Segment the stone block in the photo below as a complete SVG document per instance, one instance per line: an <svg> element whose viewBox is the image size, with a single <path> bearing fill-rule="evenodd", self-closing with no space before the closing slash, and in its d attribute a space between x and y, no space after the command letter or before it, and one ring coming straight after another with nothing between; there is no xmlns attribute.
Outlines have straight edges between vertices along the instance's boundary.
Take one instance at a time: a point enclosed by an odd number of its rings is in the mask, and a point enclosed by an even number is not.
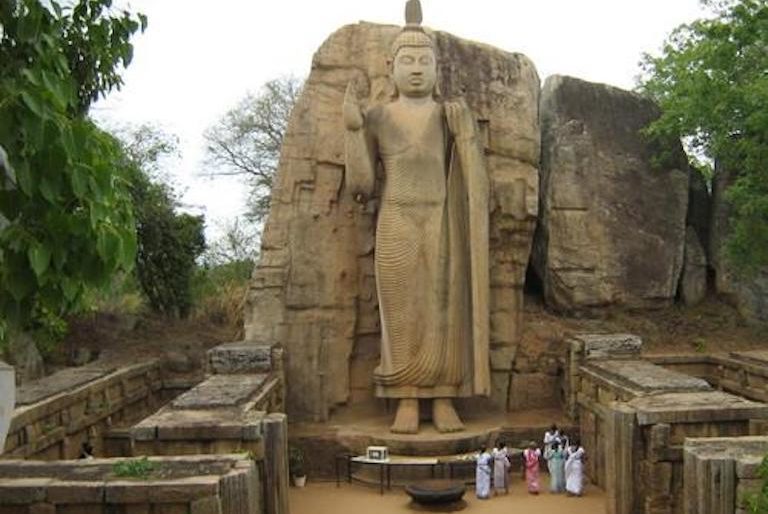
<svg viewBox="0 0 768 514"><path fill-rule="evenodd" d="M154 504L161 503L185 503L197 499L213 497L218 494L220 476L197 476L197 477L179 478L175 479L171 482L165 483L159 486L152 487L149 491L148 498L149 502Z"/></svg>
<svg viewBox="0 0 768 514"><path fill-rule="evenodd" d="M28 509L29 514L56 514L56 506L50 503L37 503L29 506L29 511Z"/></svg>
<svg viewBox="0 0 768 514"><path fill-rule="evenodd" d="M271 355L272 346L267 344L255 344L243 342L236 342L217 346L208 351L208 363L209 371L216 374L268 373L272 368Z"/></svg>
<svg viewBox="0 0 768 514"><path fill-rule="evenodd" d="M56 514L104 514L105 510L105 505L99 504L67 504L63 505L57 505L56 510ZM132 511L128 511L126 506L120 506L126 508L125 514L134 514ZM145 514L141 511L137 511L135 514ZM112 506L106 505L107 510ZM146 514L150 514L148 510Z"/></svg>
<svg viewBox="0 0 768 514"><path fill-rule="evenodd" d="M583 355L585 359L607 359L638 358L642 350L642 340L639 336L628 334L581 334L573 337L581 344Z"/></svg>
<svg viewBox="0 0 768 514"><path fill-rule="evenodd" d="M218 496L211 497L195 500L190 503L189 510L189 514L223 514L222 509L221 502Z"/></svg>
<svg viewBox="0 0 768 514"><path fill-rule="evenodd" d="M105 494L104 499L105 503L119 504L128 503L149 503L150 491L152 487L149 483L143 483L135 481L125 480L108 481L105 485Z"/></svg>
<svg viewBox="0 0 768 514"><path fill-rule="evenodd" d="M8 479L0 478L0 499L2 499L2 504L30 504L44 502L46 498L46 488L53 480L46 478L26 478Z"/></svg>
<svg viewBox="0 0 768 514"><path fill-rule="evenodd" d="M172 406L177 409L202 409L237 406L242 404L256 396L268 377L268 374L227 374L223 375L214 375L177 398L172 402Z"/></svg>
<svg viewBox="0 0 768 514"><path fill-rule="evenodd" d="M147 503L143 503L141 504L128 504L121 506L124 510L124 514L152 514L152 508L151 504Z"/></svg>
<svg viewBox="0 0 768 514"><path fill-rule="evenodd" d="M0 361L0 455L5 447L5 442L10 426L13 415L15 404L15 375L14 368L8 365L4 362Z"/></svg>
<svg viewBox="0 0 768 514"><path fill-rule="evenodd" d="M57 504L100 503L104 500L104 487L102 483L98 482L66 481L55 481L48 486L47 491L47 498L49 502Z"/></svg>
<svg viewBox="0 0 768 514"><path fill-rule="evenodd" d="M264 419L265 435L265 514L288 514L288 449L287 416L283 414L270 414Z"/></svg>
<svg viewBox="0 0 768 514"><path fill-rule="evenodd" d="M187 502L183 503L159 503L153 504L152 514L189 514L189 506Z"/></svg>

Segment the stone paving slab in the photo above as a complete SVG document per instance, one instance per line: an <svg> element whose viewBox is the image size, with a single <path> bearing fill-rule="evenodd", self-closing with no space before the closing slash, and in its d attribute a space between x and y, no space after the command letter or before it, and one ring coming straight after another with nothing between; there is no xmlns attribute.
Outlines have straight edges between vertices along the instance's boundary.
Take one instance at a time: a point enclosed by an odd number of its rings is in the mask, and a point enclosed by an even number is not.
<svg viewBox="0 0 768 514"><path fill-rule="evenodd" d="M670 392L683 392L706 391L713 389L705 380L671 370L644 360L599 360L590 362L584 366L598 375L602 375L615 381L620 385L639 393Z"/></svg>
<svg viewBox="0 0 768 514"><path fill-rule="evenodd" d="M637 417L639 425L646 425L660 423L695 423L741 421L753 419L768 419L768 405L748 400L741 397L720 391L707 391L709 392L671 393L639 397L626 403L637 412Z"/></svg>
<svg viewBox="0 0 768 514"><path fill-rule="evenodd" d="M253 375L213 375L203 382L180 396L172 402L172 406L177 409L199 409L237 406L253 398L268 378L268 374L257 374Z"/></svg>
<svg viewBox="0 0 768 514"><path fill-rule="evenodd" d="M61 393L66 392L83 385L103 377L115 371L115 368L99 367L87 367L85 368L67 368L36 381L25 384L19 387L16 392L16 406L30 405Z"/></svg>

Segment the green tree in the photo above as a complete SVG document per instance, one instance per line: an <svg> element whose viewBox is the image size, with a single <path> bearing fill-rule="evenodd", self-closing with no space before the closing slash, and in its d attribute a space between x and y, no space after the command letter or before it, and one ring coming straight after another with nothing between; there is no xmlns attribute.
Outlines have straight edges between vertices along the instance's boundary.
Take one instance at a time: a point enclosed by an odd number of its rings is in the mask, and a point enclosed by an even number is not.
<svg viewBox="0 0 768 514"><path fill-rule="evenodd" d="M303 81L294 77L283 77L266 82L257 94L249 93L234 108L230 110L214 125L205 132L207 161L213 175L232 175L246 177L250 186L247 217L253 222L260 223L268 213L274 176L278 166L280 151L291 113L301 91Z"/></svg>
<svg viewBox="0 0 768 514"><path fill-rule="evenodd" d="M177 196L168 179L162 175L161 161L164 157L177 153L177 139L152 126L142 125L136 129L122 132L121 138L127 159L127 167L130 171L131 193L136 221L138 248L136 256L136 274L140 287L152 310L167 316L184 317L189 314L192 302L192 281L195 274L197 259L205 249L204 224L203 217L180 212Z"/></svg>
<svg viewBox="0 0 768 514"><path fill-rule="evenodd" d="M711 161L717 158L727 169L738 170L738 176L726 195L733 207L732 230L728 243L728 255L739 269L749 271L768 264L768 43L768 4L763 0L703 0L702 4L713 12L712 17L678 27L668 38L660 56L645 55L642 64L643 72L639 86L640 90L655 99L661 106L662 116L648 128L649 135L663 137L685 137L694 153L707 157Z"/></svg>
<svg viewBox="0 0 768 514"><path fill-rule="evenodd" d="M131 36L146 26L145 17L111 10L111 0L80 0L65 8L55 1L23 0L0 1L0 145L8 152L8 167L14 169L17 187L0 189L0 214L8 223L0 229L0 339L4 338L8 325L21 330L60 329L63 316L80 308L85 289L106 284L115 271L131 267L137 247L126 170L121 167L122 151L115 139L98 128L86 115L92 101L121 85L120 70L132 60Z"/></svg>

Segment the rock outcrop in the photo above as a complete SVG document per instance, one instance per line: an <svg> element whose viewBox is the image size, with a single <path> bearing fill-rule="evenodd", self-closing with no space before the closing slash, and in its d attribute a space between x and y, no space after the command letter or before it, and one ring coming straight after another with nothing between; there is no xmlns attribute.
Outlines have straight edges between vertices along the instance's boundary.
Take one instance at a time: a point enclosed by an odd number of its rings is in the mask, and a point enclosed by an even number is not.
<svg viewBox="0 0 768 514"><path fill-rule="evenodd" d="M726 252L727 240L730 233L730 221L732 214L732 209L726 197L726 190L736 181L736 173L716 162L715 170L712 187L712 205L709 246L710 263L715 273L715 288L717 292L736 307L741 315L749 321L768 322L768 268L764 267L755 271L751 276L740 276L728 260Z"/></svg>
<svg viewBox="0 0 768 514"><path fill-rule="evenodd" d="M696 231L693 227L689 226L686 234L684 256L684 263L680 281L680 288L679 292L680 300L686 305L693 306L703 301L706 296L707 290L707 256Z"/></svg>
<svg viewBox="0 0 768 514"><path fill-rule="evenodd" d="M639 131L659 114L653 103L633 93L564 76L554 76L547 79L542 92L541 111L542 129L541 210L534 251L534 265L542 281L546 305L560 311L581 311L603 306L651 307L669 304L674 300L683 263L689 188L688 164L679 142L666 149L671 155L662 165L654 164L657 148L646 140Z"/></svg>
<svg viewBox="0 0 768 514"><path fill-rule="evenodd" d="M378 363L380 332L373 262L376 201L361 209L344 190L344 133L341 110L346 85L354 78L367 93L368 103L388 101L393 90L388 78L389 48L400 28L363 23L344 27L329 37L313 57L312 70L294 112L283 145L270 214L264 230L261 260L253 276L246 309L246 342L281 345L286 349L287 409L293 420L326 420L335 404L372 400L372 371ZM539 78L528 58L434 31L438 57L439 90L448 99L463 95L478 118L491 180L491 348L493 368L493 400L499 405L508 405L514 344L519 340L522 306L522 290L538 208L540 136L538 121Z"/></svg>

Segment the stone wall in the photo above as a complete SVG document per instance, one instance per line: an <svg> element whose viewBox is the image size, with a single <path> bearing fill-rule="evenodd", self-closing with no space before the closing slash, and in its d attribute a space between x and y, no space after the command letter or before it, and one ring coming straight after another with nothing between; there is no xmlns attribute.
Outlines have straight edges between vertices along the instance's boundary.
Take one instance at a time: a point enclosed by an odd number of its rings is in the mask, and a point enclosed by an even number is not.
<svg viewBox="0 0 768 514"><path fill-rule="evenodd" d="M712 385L737 384L732 373L743 367L749 357L754 361L747 367L755 377L761 377L768 369L768 363L759 371L759 361L763 356L762 352L746 352L740 356L723 357L700 356L698 361L676 357L656 358L657 362L668 362L677 365L672 369L640 359L639 350L631 336L577 336L571 343L572 348L569 360L568 408L578 418L582 443L587 453L586 470L591 480L606 490L609 514L683 514L685 504L684 491L683 445L688 438L732 437L768 433L768 405L714 389ZM715 373L721 374L719 382L711 380ZM727 362L731 366L719 366L716 362Z"/></svg>
<svg viewBox="0 0 768 514"><path fill-rule="evenodd" d="M744 436L763 432L768 426L768 405L713 389L709 383L701 378L683 374L637 358L625 352L619 352L622 358L611 352L600 352L599 358L587 358L589 346L583 337L572 342L570 400L576 404L570 406L579 419L581 441L587 453L586 470L591 480L605 489L608 497L608 512L612 514L682 514L684 507L683 445L687 438Z"/></svg>
<svg viewBox="0 0 768 514"><path fill-rule="evenodd" d="M685 441L684 450L685 514L745 514L750 511L745 506L745 496L756 493L761 489L763 480L759 475L759 468L768 452L768 437L738 437L736 438L721 438L689 439Z"/></svg>
<svg viewBox="0 0 768 514"><path fill-rule="evenodd" d="M560 311L582 311L612 305L646 308L667 305L674 301L683 264L689 189L688 164L679 142L670 143L664 150L672 156L656 166L653 161L661 147L646 140L639 132L658 115L658 109L652 102L636 94L602 84L591 83L570 77L550 76L544 84L541 101L542 146L541 173L541 219L535 238L534 265L542 281L546 305Z"/></svg>
<svg viewBox="0 0 768 514"><path fill-rule="evenodd" d="M284 141L269 214L263 235L261 260L253 274L246 310L246 342L282 346L286 349L287 408L292 420L327 420L332 409L339 404L372 401L372 372L379 359L380 326L373 263L376 198L364 208L354 203L344 187L344 135L341 110L346 85L354 78L370 103L388 101L393 90L388 78L389 48L400 28L362 23L343 27L328 38L314 55L311 72L294 111ZM478 118L491 180L491 346L493 369L493 402L500 407L508 407L513 357L521 326L522 289L538 210L538 183L539 142L538 109L539 81L535 68L528 58L438 32L433 32L438 52L439 88L446 99L463 95Z"/></svg>
<svg viewBox="0 0 768 514"><path fill-rule="evenodd" d="M238 343L219 345L208 352L208 369L215 373L130 429L130 446L132 455L186 455L244 453L258 463L264 473L263 503L265 514L288 514L287 491L288 476L287 421L284 409L282 350L276 347Z"/></svg>
<svg viewBox="0 0 768 514"><path fill-rule="evenodd" d="M714 387L755 401L768 402L768 352L761 350L733 352L727 354L697 355L666 355L648 356L649 360L666 368L704 379Z"/></svg>
<svg viewBox="0 0 768 514"><path fill-rule="evenodd" d="M4 450L0 457L5 459L20 458L49 460L77 458L83 442L88 441L92 444L96 455L104 455L103 436L114 427L126 426L153 412L169 399L169 392L165 391L159 362L152 361L118 369L101 366L98 362L84 367L67 369L35 382L29 383L18 388L15 408Z"/></svg>
<svg viewBox="0 0 768 514"><path fill-rule="evenodd" d="M264 507L261 501L262 486L260 473L256 464L240 455L150 458L154 471L142 479L121 478L115 475L115 465L123 459L102 459L48 463L25 461L0 461L0 514L36 514L41 513L74 514L152 513L175 514L264 514Z"/></svg>

